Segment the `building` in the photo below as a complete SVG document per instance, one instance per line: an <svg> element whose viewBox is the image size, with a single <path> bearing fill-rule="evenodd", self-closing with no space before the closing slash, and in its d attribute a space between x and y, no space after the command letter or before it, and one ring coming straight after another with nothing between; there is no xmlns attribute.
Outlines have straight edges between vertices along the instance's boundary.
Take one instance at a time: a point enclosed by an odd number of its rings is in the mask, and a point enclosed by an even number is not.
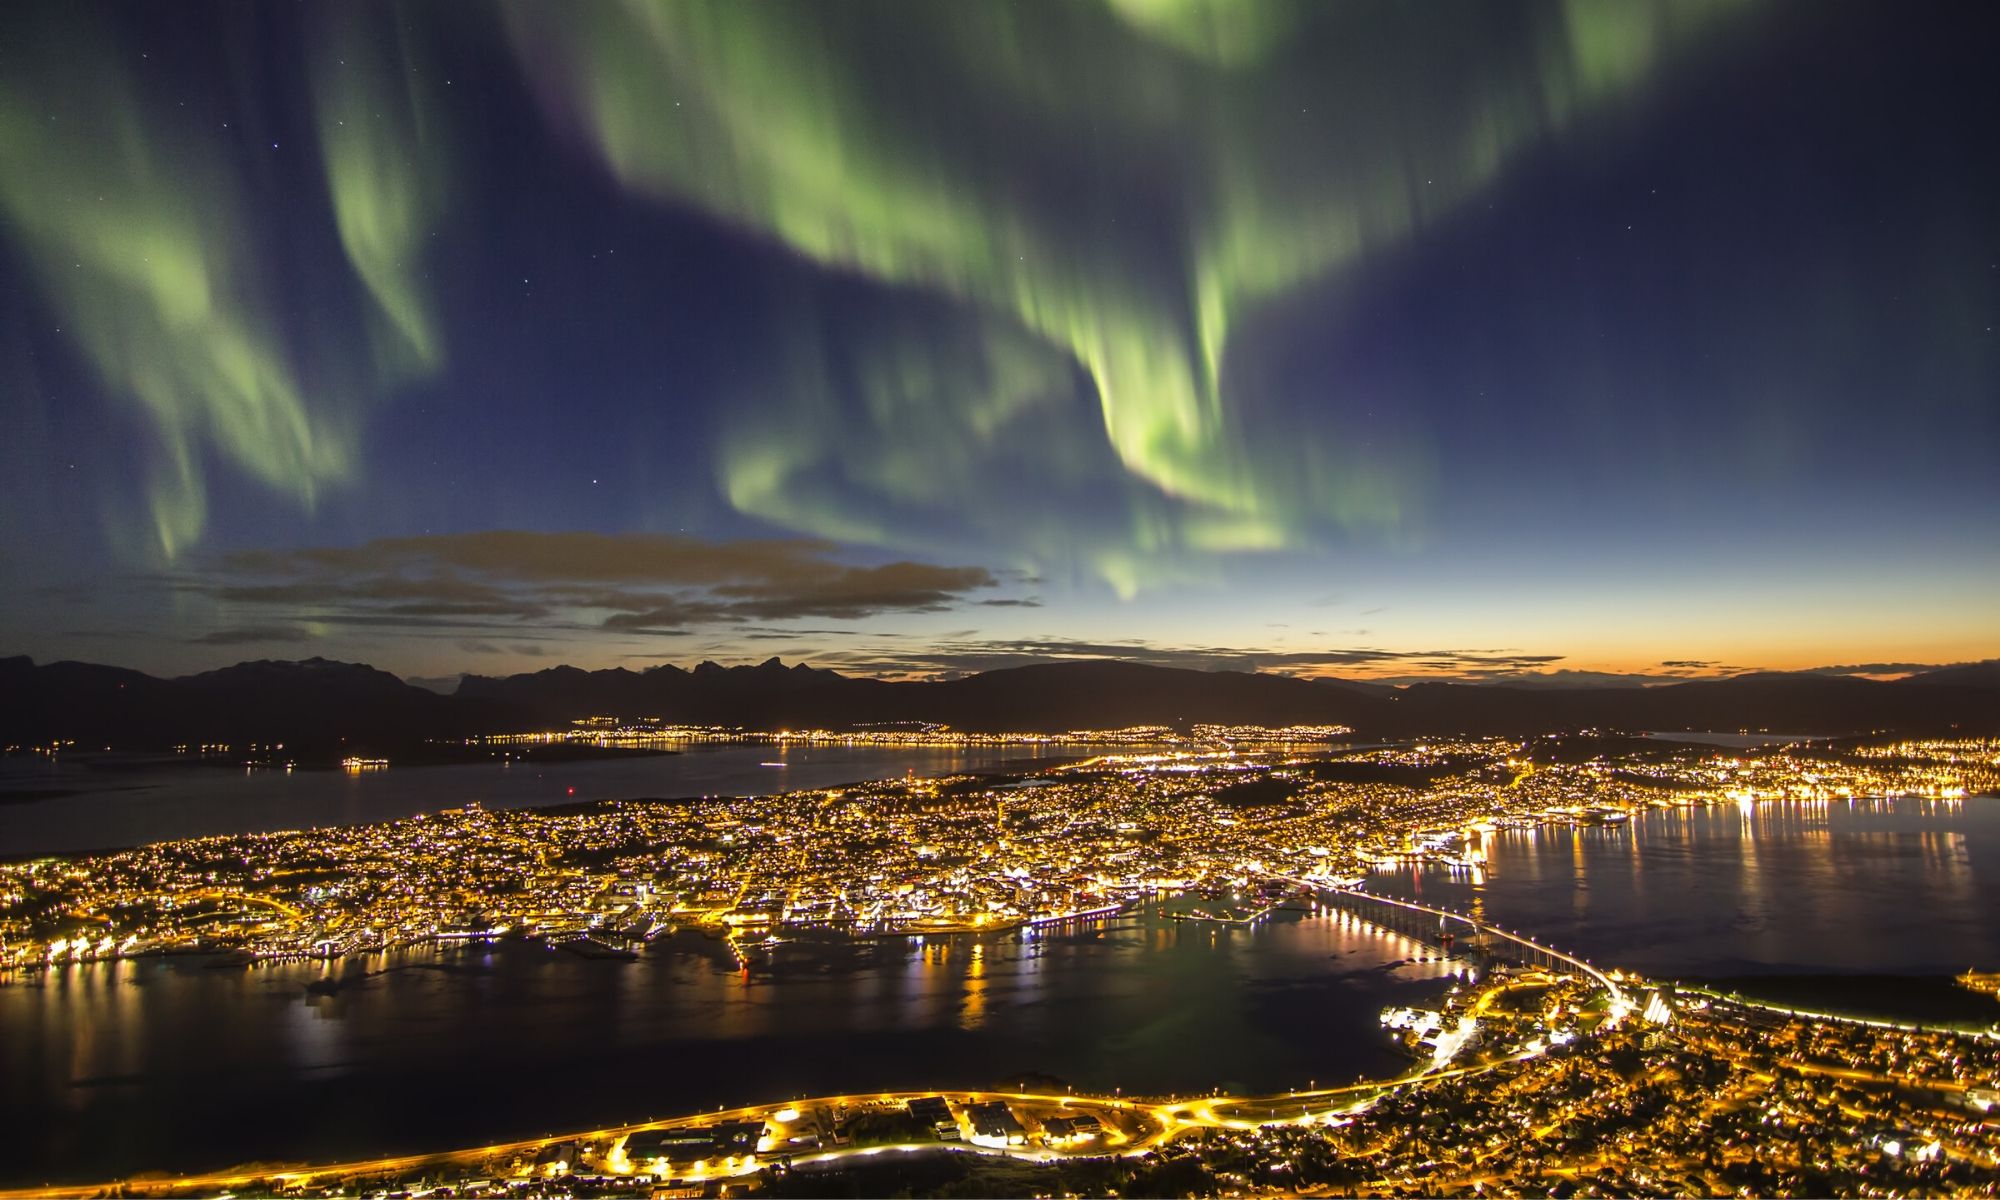
<svg viewBox="0 0 2000 1200"><path fill-rule="evenodd" d="M979 1144L997 1147L1021 1145L1026 1142L1026 1130L1004 1102L994 1101L967 1106L965 1112L972 1129L972 1141Z"/></svg>
<svg viewBox="0 0 2000 1200"><path fill-rule="evenodd" d="M748 1157L757 1153L768 1129L763 1121L729 1123L699 1128L680 1128L638 1131L628 1136L624 1148L625 1158L637 1168L658 1162L674 1165L716 1159Z"/></svg>
<svg viewBox="0 0 2000 1200"><path fill-rule="evenodd" d="M1049 1145L1070 1145L1091 1139L1101 1134L1103 1125L1096 1116L1085 1114L1052 1118L1043 1123L1043 1138Z"/></svg>
<svg viewBox="0 0 2000 1200"><path fill-rule="evenodd" d="M942 1096L926 1096L909 1101L908 1110L911 1116L931 1128L941 1140L959 1140L960 1130L947 1102Z"/></svg>

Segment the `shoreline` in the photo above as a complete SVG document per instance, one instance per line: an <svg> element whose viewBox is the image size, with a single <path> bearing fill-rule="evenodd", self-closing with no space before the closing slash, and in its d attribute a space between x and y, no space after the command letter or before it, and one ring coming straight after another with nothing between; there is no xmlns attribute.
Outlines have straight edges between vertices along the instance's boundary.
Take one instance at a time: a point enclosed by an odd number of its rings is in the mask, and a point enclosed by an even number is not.
<svg viewBox="0 0 2000 1200"><path fill-rule="evenodd" d="M1861 1021L1881 1021L1982 1034L2000 1023L2000 1004L1993 996L1962 987L1950 973L1859 973L1793 972L1767 975L1692 976L1678 982L1680 986L1744 998L1757 1003ZM1820 992L1843 991L1853 999L1831 1000Z"/></svg>
<svg viewBox="0 0 2000 1200"><path fill-rule="evenodd" d="M332 966L405 951L439 951L478 944L563 949L578 941L605 943L612 953L578 953L580 959L595 961L635 961L643 951L627 947L646 947L677 933L696 935L743 958L743 952L759 950L766 938L736 938L723 927L697 922L671 925L641 939L609 930L565 930L552 934L507 932L443 933L324 955L293 952L261 953L232 948L154 947L116 955L35 964L29 967L0 967L0 986L44 977L61 968L115 966L121 963L181 962L217 970L245 970L314 964ZM983 925L957 925L941 928L910 928L847 932L817 926L769 933L783 944L802 943L820 947L851 948L901 941L921 942L924 938L1013 936L1029 930L1118 920L1139 914L1145 902L1131 901L1083 911Z"/></svg>

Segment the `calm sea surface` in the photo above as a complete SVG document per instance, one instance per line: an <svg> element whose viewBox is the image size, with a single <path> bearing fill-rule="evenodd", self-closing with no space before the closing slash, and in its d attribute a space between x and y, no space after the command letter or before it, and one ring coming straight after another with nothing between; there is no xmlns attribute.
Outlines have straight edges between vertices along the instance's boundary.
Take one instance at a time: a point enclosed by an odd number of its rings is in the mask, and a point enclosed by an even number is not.
<svg viewBox="0 0 2000 1200"><path fill-rule="evenodd" d="M1501 830L1486 837L1487 869L1476 881L1461 872L1389 870L1370 878L1371 889L1407 896L1418 894L1533 935L1558 948L1662 978L1772 974L1935 974L2000 969L2000 797L1974 797L1959 802L1895 799L1656 810L1623 825Z"/></svg>
<svg viewBox="0 0 2000 1200"><path fill-rule="evenodd" d="M1106 751L1104 747L1025 745L973 748L918 748L724 744L696 746L680 754L556 764L422 766L356 774L334 771L233 770L200 766L19 758L0 762L0 856L77 852L180 838L369 823L399 819L477 801L490 808L517 808L607 799L769 794L913 774L922 777L1013 768L1031 769Z"/></svg>
<svg viewBox="0 0 2000 1200"><path fill-rule="evenodd" d="M875 942L856 947L782 946L746 977L708 939L690 933L650 945L640 962L593 961L530 944L413 951L336 964L222 969L160 959L86 965L0 986L0 1128L8 1131L0 1183L99 1179L145 1169L214 1168L248 1160L332 1159L469 1145L761 1100L868 1089L985 1086L1031 1071L1095 1091L1276 1090L1400 1071L1409 1062L1384 1039L1377 1017L1384 1004L1434 1001L1446 985L1443 965L1404 962L1416 948L1400 938L1324 916L1284 914L1248 930L1138 917L1048 936ZM325 978L340 980L330 995L306 988Z"/></svg>

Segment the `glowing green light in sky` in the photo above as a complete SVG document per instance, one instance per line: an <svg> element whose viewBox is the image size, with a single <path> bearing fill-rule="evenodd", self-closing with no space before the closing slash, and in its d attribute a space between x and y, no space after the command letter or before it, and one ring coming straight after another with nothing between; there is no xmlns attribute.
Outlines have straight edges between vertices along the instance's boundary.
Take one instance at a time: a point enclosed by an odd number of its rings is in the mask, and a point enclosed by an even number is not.
<svg viewBox="0 0 2000 1200"><path fill-rule="evenodd" d="M416 367L434 370L443 356L435 326L415 279L421 242L443 210L443 181L438 148L431 144L421 80L406 46L360 21L357 8L330 9L325 29L316 36L313 76L318 130L326 179L341 242L350 261L396 335L396 345L380 348L384 367L392 367L401 359L413 359Z"/></svg>
<svg viewBox="0 0 2000 1200"><path fill-rule="evenodd" d="M149 541L170 559L199 537L208 511L202 461L210 453L307 507L326 486L353 476L360 407L349 391L432 368L441 356L435 326L414 283L419 243L439 211L439 178L422 145L422 112L405 63L382 48L396 45L343 8L317 41L316 91L325 176L341 244L388 329L367 369L328 368L309 380L272 314L298 301L299 280L282 278L269 265L273 225L317 219L317 213L292 214L252 195L258 172L228 160L228 128L195 128L186 107L147 103L128 67L135 56L88 20L37 24L0 79L0 206L64 336L71 338L114 394L136 400L153 433Z"/></svg>
<svg viewBox="0 0 2000 1200"><path fill-rule="evenodd" d="M1417 447L1366 454L1257 417L1233 388L1228 357L1233 332L1263 308L1403 242L1492 182L1513 158L1639 80L1680 32L1705 22L1711 4L1574 4L1499 23L1462 10L1442 21L1395 6L1269 6L1162 0L1036 7L1032 24L1001 6L814 6L691 1L560 10L524 4L507 10L523 62L568 100L611 169L630 186L703 207L819 262L887 283L953 296L1054 349L1085 375L1131 528L1081 550L1121 586L1167 564L1177 552L1303 546L1327 529L1404 534L1426 471ZM723 491L740 509L833 536L895 543L921 535L926 506L992 506L1005 494L974 494L972 482L1019 449L999 432L1036 407L1042 446L1085 434L1062 399L1031 406L1022 397L1059 395L1040 363L1019 382L991 339L959 364L893 347L841 347L850 386L874 397L854 410L838 410L804 367L785 378L790 420L754 408L727 439L720 468ZM1053 512L1026 495L1012 510L1021 545ZM948 479L917 482L953 463Z"/></svg>
<svg viewBox="0 0 2000 1200"><path fill-rule="evenodd" d="M1293 29L1293 7L1285 0L1256 0L1247 4L1239 0L1106 0L1110 9L1136 29L1193 57L1219 66L1236 67L1254 63L1268 54Z"/></svg>
<svg viewBox="0 0 2000 1200"><path fill-rule="evenodd" d="M1335 534L1413 537L1432 469L1420 440L1367 445L1343 437L1340 395L1307 395L1232 354L1264 319L1343 280L1451 214L1537 146L1630 91L1724 0L1573 1L1515 8L1169 0L1033 5L607 1L503 6L506 29L557 129L578 129L624 185L711 214L819 264L949 308L949 315L814 331L809 310L778 332L794 348L780 376L749 385L724 423L716 455L719 489L739 510L819 533L888 545L947 544L967 536L1131 588L1230 550L1307 548ZM445 209L444 143L417 20L332 4L312 11L306 81L328 211L291 217L251 203L259 177L172 108L144 104L111 41L73 36L16 56L0 88L0 205L64 328L114 390L137 399L159 439L153 522L169 556L201 531L205 452L308 504L324 485L350 478L363 399L443 363L445 349L420 258ZM296 283L258 265L276 223L330 216L375 333L368 366L297 352L268 316Z"/></svg>
<svg viewBox="0 0 2000 1200"><path fill-rule="evenodd" d="M198 140L176 140L149 118L128 81L94 45L59 43L14 58L0 86L0 203L62 327L112 389L137 399L157 438L150 513L158 549L170 557L199 535L207 511L200 459L206 446L267 485L310 503L322 485L347 473L352 446L343 422L310 405L283 345L263 315L267 308L240 236L241 202L229 175Z"/></svg>

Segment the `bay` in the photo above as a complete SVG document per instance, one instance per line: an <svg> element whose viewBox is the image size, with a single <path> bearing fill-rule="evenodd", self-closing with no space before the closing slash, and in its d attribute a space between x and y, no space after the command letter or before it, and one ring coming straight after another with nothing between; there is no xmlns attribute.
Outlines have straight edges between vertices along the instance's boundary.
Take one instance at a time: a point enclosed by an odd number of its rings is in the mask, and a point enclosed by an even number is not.
<svg viewBox="0 0 2000 1200"><path fill-rule="evenodd" d="M1248 929L1141 915L1049 934L780 946L746 974L714 942L690 932L651 944L638 962L593 961L531 943L415 949L327 964L220 969L160 958L72 966L0 986L0 1121L13 1143L0 1165L4 1182L87 1181L139 1171L212 1169L247 1161L339 1160L528 1137L741 1103L866 1090L993 1086L1009 1079L1108 1093L1266 1092L1395 1073L1409 1065L1378 1025L1384 1005L1433 1003L1450 981L1446 965L1409 961L1420 949L1404 939L1328 915L1282 914Z"/></svg>

